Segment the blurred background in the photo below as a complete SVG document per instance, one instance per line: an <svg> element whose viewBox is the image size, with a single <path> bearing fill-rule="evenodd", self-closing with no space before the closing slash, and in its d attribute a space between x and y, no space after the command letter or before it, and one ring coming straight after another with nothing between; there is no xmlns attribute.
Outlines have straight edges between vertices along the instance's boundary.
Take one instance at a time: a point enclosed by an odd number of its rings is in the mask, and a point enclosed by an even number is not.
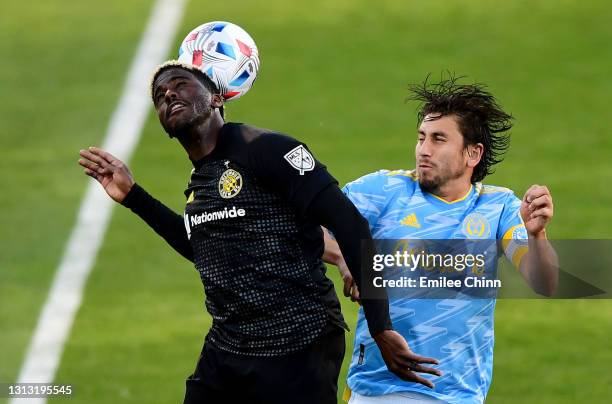
<svg viewBox="0 0 612 404"><path fill-rule="evenodd" d="M416 1L366 0L189 2L172 49L192 28L206 21L227 20L246 28L259 46L261 62L260 76L248 95L226 106L229 119L285 132L305 142L342 184L377 169L413 168L416 136L415 104L405 103L408 85L449 71L486 84L516 121L509 153L485 183L511 187L520 197L531 184L547 184L555 201L555 217L548 230L549 238L611 238L612 205L612 141L608 110L612 102L612 12L606 0L471 1L445 0ZM148 0L119 1L33 0L26 2L5 2L0 17L0 124L0 364L0 383L15 381L88 182L77 163L79 149L101 143L153 3ZM87 284L82 304L68 339L55 380L75 385L74 403L182 403L185 378L192 372L211 320L203 306L203 290L197 272L124 207L117 207ZM495 368L488 403L605 403L612 398L611 300L513 300L497 302ZM164 134L152 111L130 165L138 183L180 213L184 208L183 191L192 168L181 146ZM341 297L345 316L353 329L357 306ZM342 392L349 358L347 354L338 392ZM337 270L330 266L328 275L340 286ZM352 347L352 334L347 334L347 343Z"/></svg>

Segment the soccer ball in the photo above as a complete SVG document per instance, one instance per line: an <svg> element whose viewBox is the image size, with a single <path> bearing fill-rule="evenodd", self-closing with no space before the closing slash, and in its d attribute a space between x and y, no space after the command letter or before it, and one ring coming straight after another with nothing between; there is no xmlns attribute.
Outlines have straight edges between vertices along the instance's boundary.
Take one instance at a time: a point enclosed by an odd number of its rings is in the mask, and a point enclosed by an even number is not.
<svg viewBox="0 0 612 404"><path fill-rule="evenodd" d="M180 44L178 61L180 62L196 66L208 75L216 84L221 94L226 101L240 98L250 89L256 79L260 64L257 46L249 34L240 27L228 22L216 21L203 24L192 30Z"/></svg>

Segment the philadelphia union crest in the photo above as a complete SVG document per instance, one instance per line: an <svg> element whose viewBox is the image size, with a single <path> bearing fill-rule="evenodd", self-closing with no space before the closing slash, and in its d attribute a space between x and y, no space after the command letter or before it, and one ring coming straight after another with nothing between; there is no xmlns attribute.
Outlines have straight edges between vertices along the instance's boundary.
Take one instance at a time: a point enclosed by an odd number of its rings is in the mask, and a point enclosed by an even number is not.
<svg viewBox="0 0 612 404"><path fill-rule="evenodd" d="M482 214L476 212L472 212L466 217L463 222L463 234L469 239L485 239L490 237L491 231L491 227L489 222L486 217Z"/></svg>
<svg viewBox="0 0 612 404"><path fill-rule="evenodd" d="M291 166L295 169L299 171L300 175L304 175L304 172L313 170L315 166L315 161L313 157L309 152L303 145L299 145L283 156Z"/></svg>
<svg viewBox="0 0 612 404"><path fill-rule="evenodd" d="M240 191L242 187L243 183L242 177L240 173L232 169L227 169L222 175L219 181L218 187L221 197L227 199L232 198L237 195Z"/></svg>

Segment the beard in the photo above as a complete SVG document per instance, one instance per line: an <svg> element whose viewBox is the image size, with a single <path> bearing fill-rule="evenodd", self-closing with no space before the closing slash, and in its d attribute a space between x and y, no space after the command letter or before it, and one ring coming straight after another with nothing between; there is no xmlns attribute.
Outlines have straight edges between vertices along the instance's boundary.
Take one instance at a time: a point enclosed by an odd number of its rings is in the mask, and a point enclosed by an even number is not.
<svg viewBox="0 0 612 404"><path fill-rule="evenodd" d="M163 128L170 138L180 138L185 136L189 133L191 129L196 127L206 122L212 115L213 110L210 106L210 100L197 100L194 104L187 106L188 111L182 111L179 118L172 125L162 122Z"/></svg>
<svg viewBox="0 0 612 404"><path fill-rule="evenodd" d="M458 168L454 169L448 166L446 166L439 169L438 173L433 173L426 177L419 175L419 184L421 188L425 191L429 193L436 194L439 189L443 186L450 181L454 180L463 176L465 172L465 169Z"/></svg>

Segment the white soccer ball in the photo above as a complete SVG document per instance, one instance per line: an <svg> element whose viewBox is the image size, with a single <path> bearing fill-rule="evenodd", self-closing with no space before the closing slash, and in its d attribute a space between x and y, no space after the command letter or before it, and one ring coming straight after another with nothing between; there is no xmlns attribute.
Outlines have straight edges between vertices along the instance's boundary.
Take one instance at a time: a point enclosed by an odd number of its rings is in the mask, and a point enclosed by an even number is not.
<svg viewBox="0 0 612 404"><path fill-rule="evenodd" d="M216 84L221 94L226 101L240 98L250 89L257 77L260 63L256 44L250 35L240 27L228 22L216 21L203 24L194 29L185 37L179 49L179 62L196 66L208 75Z"/></svg>

